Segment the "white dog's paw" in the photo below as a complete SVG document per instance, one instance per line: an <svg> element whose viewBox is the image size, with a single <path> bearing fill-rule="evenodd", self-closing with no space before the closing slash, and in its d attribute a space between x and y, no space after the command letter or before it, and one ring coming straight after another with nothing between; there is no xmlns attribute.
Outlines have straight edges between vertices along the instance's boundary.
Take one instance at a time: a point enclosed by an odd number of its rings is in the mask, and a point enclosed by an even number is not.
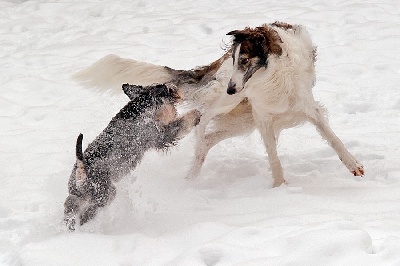
<svg viewBox="0 0 400 266"><path fill-rule="evenodd" d="M281 186L283 184L287 184L286 180L283 178L276 178L278 179L274 179L273 186L274 188L277 187Z"/></svg>
<svg viewBox="0 0 400 266"><path fill-rule="evenodd" d="M357 162L356 162L354 166L351 168L349 168L351 172L352 172L354 176L364 176L364 169L363 165Z"/></svg>
<svg viewBox="0 0 400 266"><path fill-rule="evenodd" d="M363 165L358 162L354 157L350 155L350 156L345 159L347 160L342 160L344 159L340 158L341 160L344 164L350 171L354 176L364 176L364 169Z"/></svg>

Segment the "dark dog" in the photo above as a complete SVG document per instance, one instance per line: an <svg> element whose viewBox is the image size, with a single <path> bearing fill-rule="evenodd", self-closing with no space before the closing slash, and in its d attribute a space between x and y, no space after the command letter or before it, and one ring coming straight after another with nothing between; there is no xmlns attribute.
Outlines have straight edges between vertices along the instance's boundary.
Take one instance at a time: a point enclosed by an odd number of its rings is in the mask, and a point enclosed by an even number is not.
<svg viewBox="0 0 400 266"><path fill-rule="evenodd" d="M139 164L145 152L150 149L164 150L171 146L175 145L177 141L188 133L200 121L200 113L196 110L191 111L181 117L177 116L175 104L181 101L182 96L175 87L164 85L157 85L145 87L125 84L122 87L126 95L130 98L130 102L114 117L102 133L82 153L82 144L83 134L79 135L76 145L76 161L69 182L69 195L64 204L64 220L70 231L75 230L76 218L80 220L81 226L95 216L99 207L104 207L114 199L116 194L116 189L113 184L132 170Z"/></svg>

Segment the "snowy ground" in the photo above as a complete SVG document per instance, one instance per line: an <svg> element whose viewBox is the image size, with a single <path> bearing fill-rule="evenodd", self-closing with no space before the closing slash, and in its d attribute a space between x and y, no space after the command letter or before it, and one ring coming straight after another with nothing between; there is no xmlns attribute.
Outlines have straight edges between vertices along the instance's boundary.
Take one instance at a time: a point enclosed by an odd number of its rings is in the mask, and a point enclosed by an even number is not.
<svg viewBox="0 0 400 266"><path fill-rule="evenodd" d="M313 265L400 265L400 32L400 5L398 0L380 1L374 4L351 0L299 1L290 0L270 1L223 1L205 0L93 2L0 1L0 155L1 182L0 191L0 265ZM128 100L123 96L110 96L80 87L69 78L73 73L109 53L182 69L207 64L221 55L223 43L228 41L227 32L276 20L306 25L319 49L315 95L329 110L331 125L347 147L365 165L365 178L354 178L341 163L335 154L310 125L284 131L279 142L279 152L289 185L271 189L272 181L263 146L258 134L227 140L212 150L199 179L190 182L184 179L193 151L193 135L189 136L167 154L149 153L135 173L118 184L118 196L112 205L100 213L96 220L73 233L66 232L62 225L63 203L67 193L67 181L74 162L74 143L79 132L85 133L86 145L105 127L111 118Z"/></svg>

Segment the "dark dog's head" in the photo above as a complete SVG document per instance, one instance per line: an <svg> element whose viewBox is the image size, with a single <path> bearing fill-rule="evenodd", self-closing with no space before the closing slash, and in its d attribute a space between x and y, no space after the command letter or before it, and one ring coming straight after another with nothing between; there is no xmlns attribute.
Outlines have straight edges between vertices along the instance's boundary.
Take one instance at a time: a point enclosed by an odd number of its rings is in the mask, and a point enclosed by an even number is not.
<svg viewBox="0 0 400 266"><path fill-rule="evenodd" d="M124 92L130 99L130 100L134 100L138 97L150 97L157 102L161 101L164 102L173 104L177 103L181 101L183 97L182 93L177 89L177 87L170 84L158 84L147 86L134 85L126 84L122 84L122 88Z"/></svg>
<svg viewBox="0 0 400 266"><path fill-rule="evenodd" d="M282 49L280 45L282 41L277 32L272 28L265 24L264 26L255 28L246 28L243 30L235 30L226 34L234 36L232 48L233 66L233 72L227 88L227 93L231 95L242 91L246 83L259 68L268 66L268 57L272 54L280 56L282 53Z"/></svg>
<svg viewBox="0 0 400 266"><path fill-rule="evenodd" d="M154 113L155 115L155 119L160 122L164 125L166 125L172 121L177 117L177 111L174 105L182 101L183 95L180 90L177 89L177 87L171 84L157 84L149 86L132 85L128 84L123 84L122 88L125 94L130 98L131 102L128 106L133 105L137 106L132 108L140 112L144 111L143 107L147 106L147 108L151 106L156 109Z"/></svg>

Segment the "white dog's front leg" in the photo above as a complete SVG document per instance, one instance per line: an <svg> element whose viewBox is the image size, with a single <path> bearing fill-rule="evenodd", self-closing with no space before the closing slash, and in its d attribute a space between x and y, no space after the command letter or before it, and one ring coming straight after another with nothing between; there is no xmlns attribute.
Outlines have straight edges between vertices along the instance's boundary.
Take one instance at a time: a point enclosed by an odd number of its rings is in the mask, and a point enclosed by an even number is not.
<svg viewBox="0 0 400 266"><path fill-rule="evenodd" d="M261 135L267 151L269 164L270 164L273 180L273 187L277 187L281 185L286 182L283 175L283 170L279 158L277 154L277 142L272 122L272 117L265 117L265 116L261 119L255 118L258 129Z"/></svg>
<svg viewBox="0 0 400 266"><path fill-rule="evenodd" d="M242 96L233 96L221 95L221 97L203 114L200 119L200 123L197 125L195 135L196 136L195 153L191 168L187 175L186 174L186 179L192 179L197 177L200 173L203 164L206 158L207 154L211 147L212 147L221 140L226 138L226 136L222 136L215 132L213 133L209 133L206 137L206 130L208 125L210 121L216 117L217 115L229 113L231 111L243 100Z"/></svg>
<svg viewBox="0 0 400 266"><path fill-rule="evenodd" d="M205 143L205 130L208 123L208 122L203 121L203 116L200 120L200 122L197 126L195 130L195 137L196 141L195 146L195 152L194 157L192 161L191 168L186 176L186 179L193 179L197 177L200 173L200 171L205 160L207 153L207 151Z"/></svg>

